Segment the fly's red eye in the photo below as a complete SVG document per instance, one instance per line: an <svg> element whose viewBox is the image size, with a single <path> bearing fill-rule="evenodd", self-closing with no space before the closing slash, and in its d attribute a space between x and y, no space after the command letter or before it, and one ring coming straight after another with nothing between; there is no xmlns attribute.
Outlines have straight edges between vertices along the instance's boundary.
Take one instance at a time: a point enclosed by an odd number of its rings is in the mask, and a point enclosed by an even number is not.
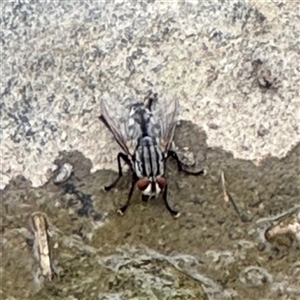
<svg viewBox="0 0 300 300"><path fill-rule="evenodd" d="M162 177L161 177L157 179L157 182L161 190L165 187L166 183L166 179Z"/></svg>
<svg viewBox="0 0 300 300"><path fill-rule="evenodd" d="M147 188L150 183L150 181L146 176L145 178L139 179L137 183L137 186L139 190L143 191Z"/></svg>

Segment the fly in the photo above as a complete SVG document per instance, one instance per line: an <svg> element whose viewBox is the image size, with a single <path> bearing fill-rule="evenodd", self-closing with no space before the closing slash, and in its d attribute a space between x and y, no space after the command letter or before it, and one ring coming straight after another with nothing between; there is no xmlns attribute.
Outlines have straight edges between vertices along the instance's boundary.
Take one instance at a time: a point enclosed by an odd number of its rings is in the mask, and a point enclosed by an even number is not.
<svg viewBox="0 0 300 300"><path fill-rule="evenodd" d="M135 186L142 192L142 200L145 201L149 198L156 197L161 193L166 207L171 214L176 218L180 216L179 212L171 208L167 200L168 184L165 175L165 168L167 159L171 157L176 161L178 170L190 175L204 175L204 170L193 172L183 169L184 165L179 159L176 152L170 150L176 126L178 114L178 101L174 100L168 103L163 103L157 100L157 94L150 93L146 98L144 102L137 102L131 105L127 111L124 107L112 106L110 99L102 99L101 104L101 114L99 118L111 133L123 151L118 153L117 157L118 165L118 177L109 185L104 187L104 191L108 191L115 187L123 175L121 162L122 160L129 166L132 173L132 177L131 184L126 203L117 211L122 215L124 214L129 205Z"/></svg>

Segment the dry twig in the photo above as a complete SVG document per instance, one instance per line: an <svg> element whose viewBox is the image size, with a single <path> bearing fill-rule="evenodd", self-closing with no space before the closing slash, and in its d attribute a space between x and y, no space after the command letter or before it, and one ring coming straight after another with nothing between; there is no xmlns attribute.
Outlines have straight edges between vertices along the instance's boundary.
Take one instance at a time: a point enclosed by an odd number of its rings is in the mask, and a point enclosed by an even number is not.
<svg viewBox="0 0 300 300"><path fill-rule="evenodd" d="M226 188L226 183L224 173L225 172L221 171L221 179L223 194L225 203L226 202L230 201L232 204L236 212L241 219L241 215L237 206L231 195L227 189Z"/></svg>

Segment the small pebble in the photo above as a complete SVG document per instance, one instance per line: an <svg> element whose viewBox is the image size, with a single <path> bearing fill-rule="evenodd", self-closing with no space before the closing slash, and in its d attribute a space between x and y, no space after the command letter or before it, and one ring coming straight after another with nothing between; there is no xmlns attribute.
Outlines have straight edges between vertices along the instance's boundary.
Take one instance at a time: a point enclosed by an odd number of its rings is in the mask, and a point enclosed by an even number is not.
<svg viewBox="0 0 300 300"><path fill-rule="evenodd" d="M60 169L58 172L58 173L54 180L54 183L61 183L67 180L71 175L73 171L73 166L71 164L67 163L65 163Z"/></svg>

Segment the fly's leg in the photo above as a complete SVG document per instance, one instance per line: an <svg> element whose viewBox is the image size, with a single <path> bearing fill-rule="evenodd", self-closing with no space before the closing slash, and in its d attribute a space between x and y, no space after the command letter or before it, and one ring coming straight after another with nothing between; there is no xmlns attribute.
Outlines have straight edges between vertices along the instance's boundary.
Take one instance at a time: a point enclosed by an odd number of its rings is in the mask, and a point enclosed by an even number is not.
<svg viewBox="0 0 300 300"><path fill-rule="evenodd" d="M180 213L179 212L172 209L169 204L167 200L168 185L166 184L163 191L163 199L166 207L171 214L174 218L178 218L180 215Z"/></svg>
<svg viewBox="0 0 300 300"><path fill-rule="evenodd" d="M104 187L103 189L106 191L108 191L115 187L119 181L122 176L123 176L121 163L121 159L123 159L126 164L130 165L130 161L128 157L128 156L123 153L119 152L117 157L118 165L118 171L119 173L117 178L109 185Z"/></svg>
<svg viewBox="0 0 300 300"><path fill-rule="evenodd" d="M169 150L166 158L171 157L176 161L177 165L178 171L180 171L186 174L191 175L203 175L205 174L205 170L203 169L199 171L195 172L186 170L183 168L184 164L179 160L177 153L171 150Z"/></svg>
<svg viewBox="0 0 300 300"><path fill-rule="evenodd" d="M117 212L121 215L125 215L124 214L128 207L130 203L131 198L134 190L135 185L137 180L133 177L129 193L128 194L127 200L126 204L121 207Z"/></svg>
<svg viewBox="0 0 300 300"><path fill-rule="evenodd" d="M151 112L152 108L153 103L157 101L158 99L158 94L156 93L152 93L152 91L150 91L148 96L145 99L146 102L147 100L146 105L146 106Z"/></svg>

